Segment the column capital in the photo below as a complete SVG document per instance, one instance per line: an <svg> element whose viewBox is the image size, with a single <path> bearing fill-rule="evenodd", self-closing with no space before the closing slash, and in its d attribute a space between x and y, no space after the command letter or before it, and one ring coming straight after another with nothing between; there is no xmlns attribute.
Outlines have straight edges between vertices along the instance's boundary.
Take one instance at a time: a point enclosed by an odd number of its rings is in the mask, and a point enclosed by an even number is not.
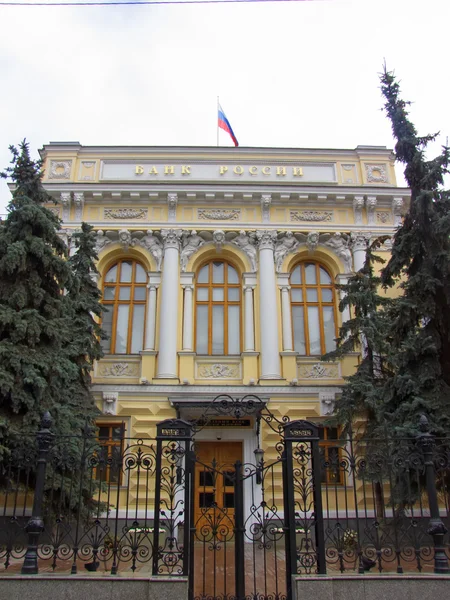
<svg viewBox="0 0 450 600"><path fill-rule="evenodd" d="M161 231L161 235L163 242L164 251L169 248L174 248L179 251L180 247L181 240L182 234L182 230L172 229L165 229Z"/></svg>
<svg viewBox="0 0 450 600"><path fill-rule="evenodd" d="M366 250L368 241L369 241L372 234L369 232L362 231L358 232L351 232L351 246L353 251Z"/></svg>
<svg viewBox="0 0 450 600"><path fill-rule="evenodd" d="M277 240L277 232L270 230L260 230L256 233L259 244L259 250L269 249L273 251L275 247L275 244Z"/></svg>
<svg viewBox="0 0 450 600"><path fill-rule="evenodd" d="M192 292L194 288L194 285L192 284L182 284L182 288L187 291L191 291Z"/></svg>
<svg viewBox="0 0 450 600"><path fill-rule="evenodd" d="M282 293L286 293L290 291L291 287L290 285L284 285L284 284L280 286L280 289Z"/></svg>

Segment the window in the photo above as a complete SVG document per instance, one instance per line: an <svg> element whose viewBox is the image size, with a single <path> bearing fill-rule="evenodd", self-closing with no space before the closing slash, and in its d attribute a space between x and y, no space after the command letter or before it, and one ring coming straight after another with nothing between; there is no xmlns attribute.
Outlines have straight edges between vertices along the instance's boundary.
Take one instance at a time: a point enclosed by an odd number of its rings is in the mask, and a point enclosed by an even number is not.
<svg viewBox="0 0 450 600"><path fill-rule="evenodd" d="M322 473L321 471L322 483L333 484L343 484L344 470L341 465L342 457L342 442L339 438L340 430L336 427L319 427L319 434L320 440L319 444L321 459Z"/></svg>
<svg viewBox="0 0 450 600"><path fill-rule="evenodd" d="M334 287L331 276L323 266L317 263L304 262L297 265L292 272L290 277L292 314L294 338L294 349L301 355L321 355L335 349L335 339L337 335L335 313L335 300Z"/></svg>
<svg viewBox="0 0 450 600"><path fill-rule="evenodd" d="M98 424L98 440L99 448L97 454L97 463L95 471L95 477L97 480L113 484L121 484L122 467L121 464L125 426L123 422L119 423L106 423Z"/></svg>
<svg viewBox="0 0 450 600"><path fill-rule="evenodd" d="M143 267L135 261L129 260L121 260L110 268L105 275L103 290L103 303L108 312L103 313L102 326L109 338L101 343L105 353L122 354L138 354L143 348L146 298L147 292L147 274Z"/></svg>
<svg viewBox="0 0 450 600"><path fill-rule="evenodd" d="M233 355L240 354L241 348L241 290L238 273L232 265L224 261L211 261L200 268L196 282L196 353L203 355Z"/></svg>

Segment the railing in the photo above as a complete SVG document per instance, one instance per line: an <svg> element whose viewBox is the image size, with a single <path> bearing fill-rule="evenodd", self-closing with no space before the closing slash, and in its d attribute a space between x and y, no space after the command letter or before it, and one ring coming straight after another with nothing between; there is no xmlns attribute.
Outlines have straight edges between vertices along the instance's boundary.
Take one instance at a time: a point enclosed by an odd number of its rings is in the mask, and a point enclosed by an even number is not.
<svg viewBox="0 0 450 600"><path fill-rule="evenodd" d="M241 538L242 561L253 560L255 571L261 551L273 561L273 569L288 569L291 574L383 572L447 572L450 555L450 439L435 439L422 423L422 433L415 439L367 441L350 436L311 441L288 440L280 430L279 457L276 463L237 464L224 470L228 482L233 471L240 480L223 486L241 505L224 504L220 513L229 523L230 534L224 538L230 549ZM211 511L218 511L217 498L211 497L211 505L196 505L196 484L185 494L186 481L192 482L197 463L190 437L179 443L150 438L131 439L120 436L96 439L90 430L80 437L55 438L48 415L34 439L22 438L0 467L0 569L31 574L41 571L119 573L133 572L178 576L197 569L195 544L209 544L204 525ZM214 466L200 465L213 475ZM205 486L207 475L198 475ZM198 528L194 516L200 516Z"/></svg>

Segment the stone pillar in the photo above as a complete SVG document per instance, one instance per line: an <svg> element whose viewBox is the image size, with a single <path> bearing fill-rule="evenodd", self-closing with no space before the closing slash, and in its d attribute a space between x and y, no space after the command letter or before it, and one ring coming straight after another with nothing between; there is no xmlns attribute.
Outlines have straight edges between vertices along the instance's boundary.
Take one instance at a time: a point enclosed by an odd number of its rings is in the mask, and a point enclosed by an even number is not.
<svg viewBox="0 0 450 600"><path fill-rule="evenodd" d="M364 232L360 232L352 235L352 243L353 263L355 272L360 270L364 265L366 255L367 241L370 236L370 234Z"/></svg>
<svg viewBox="0 0 450 600"><path fill-rule="evenodd" d="M159 285L159 280L157 283L153 280L156 278L149 273L149 278L147 302L146 329L144 350L155 350L156 315L157 303L157 289Z"/></svg>
<svg viewBox="0 0 450 600"><path fill-rule="evenodd" d="M244 352L253 352L255 349L254 322L254 307L253 292L254 286L250 285L245 285L244 288L245 320L245 324L244 329L245 333L244 338Z"/></svg>
<svg viewBox="0 0 450 600"><path fill-rule="evenodd" d="M260 379L281 379L279 348L277 297L274 260L274 248L277 237L276 231L265 230L256 232L259 242L259 256L260 260L259 277L260 303L260 326L261 348L261 370Z"/></svg>
<svg viewBox="0 0 450 600"><path fill-rule="evenodd" d="M184 290L184 304L183 327L183 351L193 352L193 285L188 284L183 286Z"/></svg>
<svg viewBox="0 0 450 600"><path fill-rule="evenodd" d="M342 324L349 320L350 320L350 310L348 306L346 306L344 310L341 313L342 317L341 318ZM338 275L337 278L337 283L341 285L344 285L348 283L348 277L344 275ZM341 302L345 297L345 293L343 290L339 290L339 298Z"/></svg>
<svg viewBox="0 0 450 600"><path fill-rule="evenodd" d="M160 232L163 239L164 253L164 260L162 274L161 304L159 330L159 345L157 378L177 378L177 347L178 313L179 267L179 257L181 230L169 229Z"/></svg>
<svg viewBox="0 0 450 600"><path fill-rule="evenodd" d="M285 285L281 287L281 298L282 318L283 340L283 351L293 351L293 342L292 327L291 310L290 297L289 296L290 286Z"/></svg>

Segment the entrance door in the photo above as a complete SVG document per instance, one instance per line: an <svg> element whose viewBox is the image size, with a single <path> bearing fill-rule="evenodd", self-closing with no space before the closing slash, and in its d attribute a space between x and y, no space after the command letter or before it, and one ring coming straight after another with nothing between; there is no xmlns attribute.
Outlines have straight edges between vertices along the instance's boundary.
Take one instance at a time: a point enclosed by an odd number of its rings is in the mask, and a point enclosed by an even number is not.
<svg viewBox="0 0 450 600"><path fill-rule="evenodd" d="M210 528L218 525L218 520L222 521L218 531L220 538L230 538L233 532L235 499L234 492L234 465L238 460L242 462L242 442L196 442L196 449L194 523L197 530L197 540L202 537L201 530L207 532Z"/></svg>

